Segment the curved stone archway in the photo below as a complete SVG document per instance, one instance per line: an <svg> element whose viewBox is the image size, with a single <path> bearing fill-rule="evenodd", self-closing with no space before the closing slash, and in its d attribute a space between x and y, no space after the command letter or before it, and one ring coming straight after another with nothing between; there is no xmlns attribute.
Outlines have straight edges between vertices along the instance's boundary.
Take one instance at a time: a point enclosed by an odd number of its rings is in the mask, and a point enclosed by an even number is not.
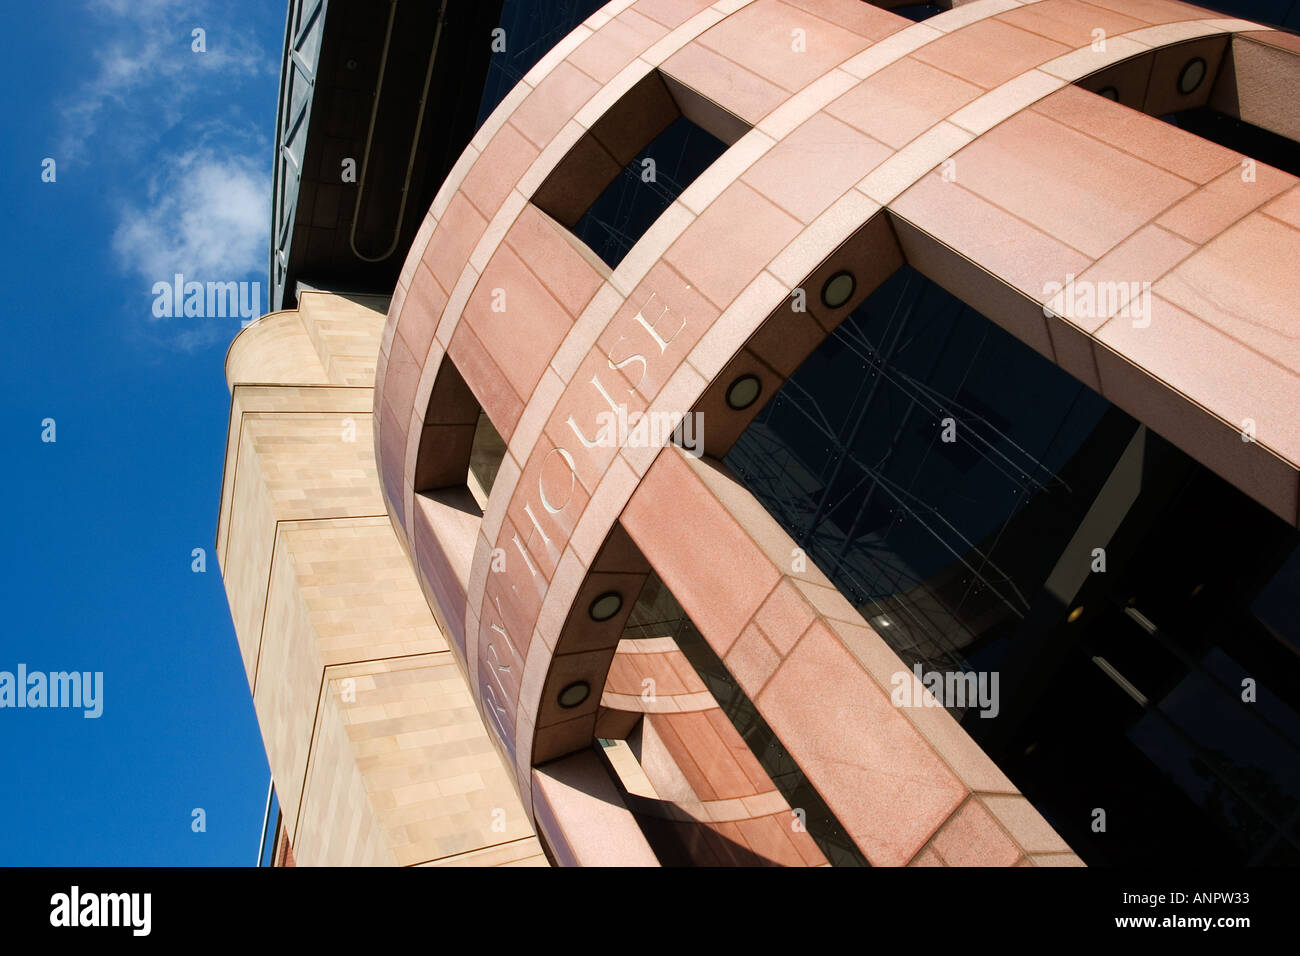
<svg viewBox="0 0 1300 956"><path fill-rule="evenodd" d="M1176 83L1182 62L1167 49L1201 57L1231 34L1261 35L1263 28L1164 0L1124 13L1070 0L976 0L919 24L848 0L611 3L539 62L484 125L439 194L413 246L390 309L376 383L377 447L389 511L438 603L464 601L464 613L445 615L480 706L513 764L526 806L531 801L533 763L583 745L582 737L548 731L564 721L549 703L578 674L602 687L617 644L615 617L596 636L582 617L583 601L629 570L610 537L663 447L607 447L595 441L599 414L616 408L668 416L704 411L706 452L717 456L749 418L726 408L724 391L738 375L754 374L768 396L843 316L905 260L1294 524L1300 442L1285 412L1300 395L1292 343L1274 317L1283 289L1255 265L1250 293L1267 321L1249 327L1220 303L1260 243L1300 248L1295 179L1265 166L1252 181L1234 179L1242 158L1072 85L1131 63ZM729 151L677 198L613 271L595 259L566 229L603 177L652 138L674 110L725 137ZM429 469L457 470L468 414L458 376L499 431L508 448L482 520L452 543L417 521L415 499ZM1146 325L1114 321L1124 302L1105 314L1085 314L1060 296L1070 277L1127 280L1121 260L1155 288ZM824 281L847 267L855 273L854 293L834 310L818 301ZM446 546L460 554L435 589L420 555ZM742 603L768 586L741 576L733 588ZM1207 350L1226 357L1211 375L1197 361ZM796 289L810 302L807 314L790 310ZM1250 443L1239 438L1243 418L1258 426ZM944 812L968 815L963 796ZM1092 23L1109 35L1097 50Z"/></svg>

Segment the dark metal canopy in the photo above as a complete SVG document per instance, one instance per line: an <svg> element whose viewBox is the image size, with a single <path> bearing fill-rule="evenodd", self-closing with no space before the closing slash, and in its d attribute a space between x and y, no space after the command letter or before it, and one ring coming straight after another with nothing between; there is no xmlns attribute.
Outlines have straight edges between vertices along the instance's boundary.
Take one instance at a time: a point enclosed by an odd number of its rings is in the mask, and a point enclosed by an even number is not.
<svg viewBox="0 0 1300 956"><path fill-rule="evenodd" d="M296 283L317 281L339 290L388 294L394 286L410 244L439 187L474 132L491 53L491 31L501 19L501 0L291 0L286 26L276 133L270 277L272 311L296 305Z"/></svg>

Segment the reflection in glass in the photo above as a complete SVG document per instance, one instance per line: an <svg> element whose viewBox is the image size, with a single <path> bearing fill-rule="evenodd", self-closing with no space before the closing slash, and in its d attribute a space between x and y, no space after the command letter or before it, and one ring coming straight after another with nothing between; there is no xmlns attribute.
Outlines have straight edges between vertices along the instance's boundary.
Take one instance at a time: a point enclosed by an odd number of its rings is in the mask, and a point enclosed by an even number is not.
<svg viewBox="0 0 1300 956"><path fill-rule="evenodd" d="M1009 334L910 268L904 268L873 293L772 397L724 461L910 668L999 674L1000 702L995 718L948 700L949 710L1089 863L1188 862L1276 863L1300 860L1300 538L1292 528ZM1096 808L1107 809L1107 832L1093 829Z"/></svg>

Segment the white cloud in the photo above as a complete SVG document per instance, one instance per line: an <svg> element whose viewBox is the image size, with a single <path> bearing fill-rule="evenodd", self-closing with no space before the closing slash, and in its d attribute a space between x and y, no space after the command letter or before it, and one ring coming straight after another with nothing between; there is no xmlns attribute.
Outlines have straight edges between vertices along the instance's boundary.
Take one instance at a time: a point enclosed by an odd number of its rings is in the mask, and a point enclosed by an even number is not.
<svg viewBox="0 0 1300 956"><path fill-rule="evenodd" d="M239 281L250 273L265 271L268 251L270 175L264 164L247 156L219 154L209 149L195 149L163 160L163 170L148 183L146 205L124 204L112 244L124 268L148 282L169 281L177 271L194 281Z"/></svg>
<svg viewBox="0 0 1300 956"><path fill-rule="evenodd" d="M265 51L250 31L238 29L230 12L214 13L209 4L170 0L93 0L88 5L96 24L88 35L95 36L94 67L77 89L62 105L63 134L59 149L64 160L80 161L87 143L99 136L107 137L110 149L130 151L139 140L140 126L170 128L183 120L191 100L217 86L230 86L250 77L272 77L278 73L278 56ZM191 30L204 28L206 52L191 51Z"/></svg>
<svg viewBox="0 0 1300 956"><path fill-rule="evenodd" d="M135 289L124 306L152 319L133 326L135 333L161 347L189 351L217 344L231 335L230 321L189 318L181 321L153 320L153 285L181 273L189 283L259 282L261 307L267 302L266 275L271 210L270 123L256 113L272 101L280 64L279 49L266 31L266 17L239 8L233 0L83 0L84 45L76 83L59 105L58 164L89 169L108 188L102 197L117 222L111 237L112 253ZM204 29L205 52L192 50L192 30Z"/></svg>
<svg viewBox="0 0 1300 956"><path fill-rule="evenodd" d="M184 6L184 0L90 0L89 7L93 10L103 10L118 16L126 16L133 13L138 16L146 14L156 16L166 12L172 11Z"/></svg>

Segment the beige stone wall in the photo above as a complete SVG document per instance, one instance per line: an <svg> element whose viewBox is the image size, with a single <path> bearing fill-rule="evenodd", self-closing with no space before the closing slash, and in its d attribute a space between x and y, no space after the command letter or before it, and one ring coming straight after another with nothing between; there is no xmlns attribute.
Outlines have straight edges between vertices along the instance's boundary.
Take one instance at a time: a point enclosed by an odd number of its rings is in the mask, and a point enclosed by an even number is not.
<svg viewBox="0 0 1300 956"><path fill-rule="evenodd" d="M232 402L216 545L238 641L295 860L302 865L545 865L545 856L527 821L509 773L486 734L467 687L389 522L379 490L371 428L374 367L384 320L383 300L305 292L300 310L269 314L238 335L226 359Z"/></svg>
<svg viewBox="0 0 1300 956"><path fill-rule="evenodd" d="M508 774L484 729L458 666L446 652L328 668L326 696L339 713L356 760L365 777L384 842L401 866L445 862L490 850L517 860L543 855L514 792L513 775ZM323 750L312 756L315 765L343 762L325 758ZM344 704L349 678L356 704ZM470 865L491 865L466 859Z"/></svg>
<svg viewBox="0 0 1300 956"><path fill-rule="evenodd" d="M324 681L320 688L318 729L312 740L311 762L303 785L301 806L294 849L297 865L397 865L396 856L386 842L367 781L358 761L364 753L353 746L346 724L346 713L353 706L340 700L332 681Z"/></svg>
<svg viewBox="0 0 1300 956"><path fill-rule="evenodd" d="M226 370L228 384L242 383L314 383L327 380L317 352L303 335L304 327L297 310L269 314L241 332L232 345L227 355Z"/></svg>
<svg viewBox="0 0 1300 956"><path fill-rule="evenodd" d="M343 296L305 291L302 296L299 314L330 382L373 387L380 337L370 325L359 326L355 319L358 309L386 311L388 303L387 297L361 296Z"/></svg>

